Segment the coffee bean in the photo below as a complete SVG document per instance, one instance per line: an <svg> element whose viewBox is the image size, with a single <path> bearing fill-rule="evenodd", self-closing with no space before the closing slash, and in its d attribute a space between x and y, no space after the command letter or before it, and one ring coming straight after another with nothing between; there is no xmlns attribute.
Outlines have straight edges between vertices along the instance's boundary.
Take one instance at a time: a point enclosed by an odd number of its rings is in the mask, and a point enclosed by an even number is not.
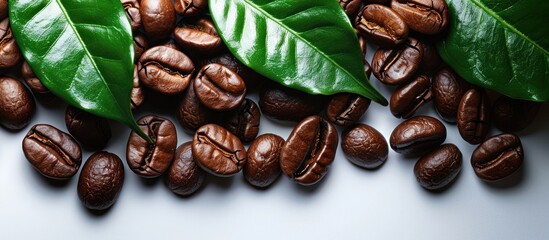
<svg viewBox="0 0 549 240"><path fill-rule="evenodd" d="M391 97L390 102L390 109L393 115L398 118L402 118L406 119L412 117L419 108L431 100L433 95L431 89L431 83L429 79L426 75L418 75L412 80L396 89Z"/></svg>
<svg viewBox="0 0 549 240"><path fill-rule="evenodd" d="M143 104L144 100L144 95L143 90L140 85L140 83L138 71L138 66L134 65L133 86L132 85L131 98L131 109L134 110Z"/></svg>
<svg viewBox="0 0 549 240"><path fill-rule="evenodd" d="M371 100L356 94L346 93L340 93L332 96L326 107L326 116L327 120L334 124L341 126L349 126L359 121L362 116L368 108L371 102Z"/></svg>
<svg viewBox="0 0 549 240"><path fill-rule="evenodd" d="M0 0L0 19L3 19L7 17L8 15L8 0Z"/></svg>
<svg viewBox="0 0 549 240"><path fill-rule="evenodd" d="M255 139L259 131L260 121L261 114L259 108L256 103L249 99L245 99L241 105L236 109L228 112L224 114L219 124L224 127L229 131L239 138L242 142L249 142Z"/></svg>
<svg viewBox="0 0 549 240"><path fill-rule="evenodd" d="M132 171L138 175L147 178L152 178L157 177L164 173L168 168L173 160L177 143L177 138L176 129L172 122L159 116L148 115L139 119L137 123L141 130L153 140L152 144L148 143L145 139L141 138L136 132L132 131L128 140L126 152L127 163Z"/></svg>
<svg viewBox="0 0 549 240"><path fill-rule="evenodd" d="M440 67L443 62L439 55L433 42L428 40L421 39L421 41L423 49L423 55L419 70L417 71L424 74L428 74L430 76L436 72Z"/></svg>
<svg viewBox="0 0 549 240"><path fill-rule="evenodd" d="M384 48L391 48L403 43L407 39L408 33L408 27L402 18L394 11L390 8L379 4L371 4L363 7L359 12L355 22L355 26L360 32L362 34L367 37L370 42Z"/></svg>
<svg viewBox="0 0 549 240"><path fill-rule="evenodd" d="M372 60L372 70L374 75L383 83L389 85L400 85L412 78L420 66L423 54L423 49L422 44L413 38L409 38L404 44L392 49L387 49L379 48L375 53Z"/></svg>
<svg viewBox="0 0 549 240"><path fill-rule="evenodd" d="M435 148L444 142L446 138L446 127L438 120L432 117L426 116L415 116L399 124L393 131L390 137L390 147L396 152L410 156L418 156Z"/></svg>
<svg viewBox="0 0 549 240"><path fill-rule="evenodd" d="M200 18L196 19L183 21L174 31L174 39L179 46L187 52L189 52L201 55L211 55L221 50L224 45L222 40L219 36L213 22L208 18Z"/></svg>
<svg viewBox="0 0 549 240"><path fill-rule="evenodd" d="M111 131L109 123L106 119L99 117L76 108L70 105L67 106L65 114L65 123L70 134L81 144L83 148L92 151L104 148L111 137Z"/></svg>
<svg viewBox="0 0 549 240"><path fill-rule="evenodd" d="M198 129L194 135L193 139L192 148L193 157L202 168L207 172L214 175L224 177L232 176L241 170L246 162L247 155L245 147L238 138L227 130L220 126L215 124L207 124Z"/></svg>
<svg viewBox="0 0 549 240"><path fill-rule="evenodd" d="M234 109L240 106L246 95L246 86L244 80L234 72L225 66L217 64L207 64L198 73L194 81L194 90L200 102L205 106L211 109L219 111L225 111Z"/></svg>
<svg viewBox="0 0 549 240"><path fill-rule="evenodd" d="M385 5L389 5L391 0L361 0L366 4L372 4L372 3Z"/></svg>
<svg viewBox="0 0 549 240"><path fill-rule="evenodd" d="M174 6L176 13L184 17L190 17L197 16L201 14L206 10L208 5L208 1L206 0L175 0L174 2Z"/></svg>
<svg viewBox="0 0 549 240"><path fill-rule="evenodd" d="M216 112L204 106L198 99L195 93L194 88L192 85L186 89L181 99L178 104L176 116L181 126L186 130L193 132L202 126L209 123L213 123L216 119Z"/></svg>
<svg viewBox="0 0 549 240"><path fill-rule="evenodd" d="M348 17L351 18L355 16L355 14L359 9L361 5L361 0L338 0L339 2L339 3L344 10Z"/></svg>
<svg viewBox="0 0 549 240"><path fill-rule="evenodd" d="M44 124L39 124L33 126L24 138L22 143L24 155L37 171L46 177L53 179L68 179L77 173L82 159L82 155L80 147L76 141L69 135L52 126Z"/></svg>
<svg viewBox="0 0 549 240"><path fill-rule="evenodd" d="M228 68L237 74L245 81L247 92L256 89L262 82L265 78L249 68L244 65L238 60L229 52L224 52L212 57L202 60L201 66L203 66L212 63L216 63L224 66Z"/></svg>
<svg viewBox="0 0 549 240"><path fill-rule="evenodd" d="M341 146L345 155L350 162L360 167L368 169L374 169L382 165L388 159L388 145L386 140L380 132L368 125L364 124L358 124L344 130L342 134L342 139Z"/></svg>
<svg viewBox="0 0 549 240"><path fill-rule="evenodd" d="M136 32L133 37L134 43L134 49L135 53L134 58L134 62L137 63L144 52L149 48L149 44L148 41L144 35L138 32Z"/></svg>
<svg viewBox="0 0 549 240"><path fill-rule="evenodd" d="M21 74L23 78L33 93L38 94L49 94L50 92L41 82L34 73L31 68L26 61L24 61L21 67Z"/></svg>
<svg viewBox="0 0 549 240"><path fill-rule="evenodd" d="M182 196L189 196L198 190L203 184L206 174L196 163L192 155L192 142L190 141L178 147L176 151L174 160L167 173L167 184L169 189L176 194Z"/></svg>
<svg viewBox="0 0 549 240"><path fill-rule="evenodd" d="M432 35L440 33L445 29L448 24L449 20L448 6L444 0L391 0L391 8L400 15L409 28L420 33Z"/></svg>
<svg viewBox="0 0 549 240"><path fill-rule="evenodd" d="M367 47L367 41L365 36L361 35L359 30L355 29L355 31L357 34L357 36L359 41L359 45L361 49L364 61L366 62Z"/></svg>
<svg viewBox="0 0 549 240"><path fill-rule="evenodd" d="M194 63L185 54L177 50L163 46L159 46L148 49L146 52L144 52L139 61L139 78L143 85L157 92L168 95L172 95L180 93L188 87L194 70Z"/></svg>
<svg viewBox="0 0 549 240"><path fill-rule="evenodd" d="M541 103L534 102L522 100L513 99L503 95L497 99L493 105L492 110L492 114L495 126L501 130L505 132L516 132L520 131L524 129L531 124L535 117L539 111Z"/></svg>
<svg viewBox="0 0 549 240"><path fill-rule="evenodd" d="M284 139L277 135L273 134L265 134L256 138L250 145L247 152L248 157L243 169L244 176L247 182L256 187L265 188L271 185L281 174L280 163L280 151L284 142Z"/></svg>
<svg viewBox="0 0 549 240"><path fill-rule="evenodd" d="M11 28L9 22L9 18L6 17L1 20L0 21L0 69L4 69L13 67L17 65L22 59L23 61L22 55L18 46L13 36Z"/></svg>
<svg viewBox="0 0 549 240"><path fill-rule="evenodd" d="M105 210L112 206L116 201L122 189L124 181L124 167L121 159L116 155L112 153L100 151L91 155L85 163L80 174L77 189L79 199L87 209L100 211Z"/></svg>
<svg viewBox="0 0 549 240"><path fill-rule="evenodd" d="M279 84L269 83L260 93L259 105L263 114L274 119L285 121L300 121L306 117L320 113L324 106L325 96L307 94L307 93L285 87Z"/></svg>
<svg viewBox="0 0 549 240"><path fill-rule="evenodd" d="M141 4L140 13L143 26L146 33L149 38L158 40L167 38L173 31L175 27L175 21L176 19L174 7L171 0L141 0Z"/></svg>
<svg viewBox="0 0 549 240"><path fill-rule="evenodd" d="M18 80L8 77L0 77L0 125L10 130L19 130L27 126L36 110L35 100L27 88Z"/></svg>
<svg viewBox="0 0 549 240"><path fill-rule="evenodd" d="M484 91L474 88L466 92L463 96L458 107L457 120L457 126L460 134L464 140L471 144L479 144L485 139L490 129L490 103Z"/></svg>
<svg viewBox="0 0 549 240"><path fill-rule="evenodd" d="M414 172L416 179L423 188L430 190L439 190L445 187L454 180L461 170L462 162L462 154L458 148L453 144L444 144L431 152L421 157L416 163L414 167Z"/></svg>
<svg viewBox="0 0 549 240"><path fill-rule="evenodd" d="M524 154L521 142L518 136L511 134L499 134L501 135L494 136L488 139L478 146L472 153L471 162L473 168L477 176L483 180L488 181L494 181L502 179L510 175L519 169L523 162Z"/></svg>
<svg viewBox="0 0 549 240"><path fill-rule="evenodd" d="M443 120L451 123L456 122L459 104L462 97L471 87L471 85L462 79L449 67L444 67L437 72L434 76L432 85L433 91L433 99L435 108L440 116Z"/></svg>
<svg viewBox="0 0 549 240"><path fill-rule="evenodd" d="M312 185L320 181L325 175L334 159L338 143L338 136L337 131L334 126L327 121L318 116L311 116L304 119L295 126L288 138L281 148L280 161L282 172L296 182L303 185Z"/></svg>
<svg viewBox="0 0 549 240"><path fill-rule="evenodd" d="M127 15L131 25L133 31L140 29L141 25L140 4L139 3L140 0L121 0L121 2Z"/></svg>

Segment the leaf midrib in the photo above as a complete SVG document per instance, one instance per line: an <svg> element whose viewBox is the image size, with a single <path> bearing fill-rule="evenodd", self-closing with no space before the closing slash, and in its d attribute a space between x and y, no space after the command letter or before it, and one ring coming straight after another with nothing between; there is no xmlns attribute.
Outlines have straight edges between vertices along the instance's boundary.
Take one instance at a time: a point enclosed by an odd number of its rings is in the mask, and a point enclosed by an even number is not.
<svg viewBox="0 0 549 240"><path fill-rule="evenodd" d="M529 42L537 48L538 48L547 55L549 52L548 50L546 50L542 47L536 42L531 39L501 17L494 11L488 7L478 0L469 0L472 2L484 11L489 15L496 19L499 22L505 27L509 29L528 41Z"/></svg>

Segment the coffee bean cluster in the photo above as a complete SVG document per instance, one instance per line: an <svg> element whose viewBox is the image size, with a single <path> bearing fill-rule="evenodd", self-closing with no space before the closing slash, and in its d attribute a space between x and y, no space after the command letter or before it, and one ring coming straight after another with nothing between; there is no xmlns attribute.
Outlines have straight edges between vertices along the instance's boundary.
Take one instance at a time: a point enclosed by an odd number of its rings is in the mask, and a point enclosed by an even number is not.
<svg viewBox="0 0 549 240"><path fill-rule="evenodd" d="M178 145L176 126L168 119L155 115L146 115L138 120L138 127L154 141L150 144L133 132L129 136L126 151L126 163L132 172L144 178L165 177L169 189L180 196L188 196L199 190L207 175L230 177L242 171L245 179L254 187L265 188L275 182L282 173L300 185L318 184L327 173L334 159L339 141L348 160L361 168L378 169L388 158L389 144L380 132L366 124L357 124L370 105L370 100L354 94L342 93L331 96L310 95L269 81L240 63L226 48L207 13L207 0L121 0L134 31L135 65L130 107L137 112L144 103L175 102L169 105L180 126L193 136L191 141ZM473 144L480 144L470 160L479 178L491 181L503 178L514 172L522 163L523 153L519 138L513 134L502 134L485 140L492 121L499 128L508 132L521 131L532 120L523 116L535 114L539 108L538 104L501 97L491 106L483 90L469 85L443 64L430 40L434 34L442 33L448 23L447 5L441 0L390 1L384 0L340 0L341 4L355 26L364 56L366 52L366 41L379 45L371 64L364 60L365 71L368 76L372 73L383 83L396 87L390 102L390 111L395 117L407 119L395 128L389 140L390 146L394 151L410 156L421 157L414 168L419 184L428 189L440 189L452 181L462 168L462 154L454 144L444 144L447 128L437 119L425 116L414 116L416 111L431 100L443 121L455 122L464 139ZM64 114L68 134L48 124L37 124L30 129L23 141L23 153L34 168L48 179L66 180L77 174L82 162L82 149L95 152L85 162L80 172L77 192L84 206L92 210L105 210L114 204L122 188L125 171L123 161L115 154L103 151L112 135L109 121L69 106ZM22 58L12 35L7 18L7 1L0 1L1 32L0 68L22 77L36 98L46 104L60 103L42 84ZM35 111L35 99L22 82L10 77L0 77L0 125L9 130L19 130L28 125ZM295 127L287 139L269 133L258 136L262 114L276 121L295 122ZM258 91L259 103L245 97L248 93ZM344 128L340 141L336 125Z"/></svg>

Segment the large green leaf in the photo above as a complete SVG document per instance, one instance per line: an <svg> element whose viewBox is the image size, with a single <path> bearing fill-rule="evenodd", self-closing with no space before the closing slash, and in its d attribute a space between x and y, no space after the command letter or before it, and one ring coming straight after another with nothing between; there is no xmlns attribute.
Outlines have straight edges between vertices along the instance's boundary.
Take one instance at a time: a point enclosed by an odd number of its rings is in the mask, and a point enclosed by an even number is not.
<svg viewBox="0 0 549 240"><path fill-rule="evenodd" d="M265 76L290 87L314 94L323 94L327 95L342 92L356 93L387 106L387 100L377 91L372 86L365 75L362 57L357 37L345 13L336 0L209 0L211 15L221 36L232 53L246 65Z"/></svg>
<svg viewBox="0 0 549 240"><path fill-rule="evenodd" d="M446 0L449 7L451 19L448 34L438 46L439 52L444 60L455 69L455 71L465 79L475 84L489 88L514 98L537 101L549 101L549 1L545 0Z"/></svg>
<svg viewBox="0 0 549 240"><path fill-rule="evenodd" d="M10 22L16 40L24 56L41 81L51 92L73 105L96 115L116 120L126 124L143 137L147 139L135 122L130 109L130 97L133 81L133 41L131 27L120 1L113 0L9 0Z"/></svg>

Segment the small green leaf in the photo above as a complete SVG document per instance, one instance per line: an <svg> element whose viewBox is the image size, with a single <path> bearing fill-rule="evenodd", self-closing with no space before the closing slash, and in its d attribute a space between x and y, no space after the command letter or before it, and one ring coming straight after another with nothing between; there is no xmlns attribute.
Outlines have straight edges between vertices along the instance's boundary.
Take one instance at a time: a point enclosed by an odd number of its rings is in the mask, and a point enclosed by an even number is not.
<svg viewBox="0 0 549 240"><path fill-rule="evenodd" d="M131 26L119 0L78 0L9 0L10 22L14 36L22 52L28 63L42 82L50 91L70 104L99 116L117 120L129 126L141 136L151 142L152 140L142 132L135 122L130 107L130 103L133 74L133 42Z"/></svg>
<svg viewBox="0 0 549 240"><path fill-rule="evenodd" d="M549 29L547 25L549 21L549 1L545 0L447 0L451 19L448 34L438 46L441 56L461 77L474 84L489 88L514 98L535 101L549 101Z"/></svg>
<svg viewBox="0 0 549 240"><path fill-rule="evenodd" d="M221 36L232 53L246 65L263 75L284 85L310 93L328 95L340 92L349 92L358 94L371 99L383 105L387 105L387 101L369 82L364 72L364 67L358 39L345 13L336 0L209 0L210 12L214 22Z"/></svg>

